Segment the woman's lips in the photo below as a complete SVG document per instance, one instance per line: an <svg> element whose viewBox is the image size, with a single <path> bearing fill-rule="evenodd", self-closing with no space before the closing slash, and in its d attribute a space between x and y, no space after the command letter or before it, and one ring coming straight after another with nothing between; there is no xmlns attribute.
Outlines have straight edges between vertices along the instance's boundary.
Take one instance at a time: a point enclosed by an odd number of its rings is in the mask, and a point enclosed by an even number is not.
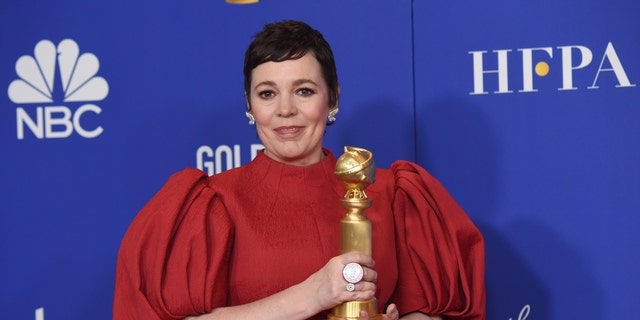
<svg viewBox="0 0 640 320"><path fill-rule="evenodd" d="M301 126L282 126L284 127L279 127L273 130L278 134L284 136L292 136L297 134L302 131L303 127Z"/></svg>

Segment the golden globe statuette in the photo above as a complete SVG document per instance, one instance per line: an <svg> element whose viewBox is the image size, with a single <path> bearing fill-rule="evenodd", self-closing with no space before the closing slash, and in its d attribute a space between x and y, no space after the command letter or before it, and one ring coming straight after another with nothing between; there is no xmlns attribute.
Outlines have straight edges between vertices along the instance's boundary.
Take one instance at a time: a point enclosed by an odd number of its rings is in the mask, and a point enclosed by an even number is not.
<svg viewBox="0 0 640 320"><path fill-rule="evenodd" d="M372 234L371 223L364 214L364 209L370 207L371 203L364 192L364 188L375 181L375 166L372 153L365 149L345 146L343 154L338 158L334 175L348 188L344 198L340 199L342 206L348 211L340 223L341 232L340 247L341 253L357 251L368 255L372 255ZM360 319L360 311L367 311L370 319L374 320L379 319L376 298L364 301L348 301L334 307L327 319Z"/></svg>

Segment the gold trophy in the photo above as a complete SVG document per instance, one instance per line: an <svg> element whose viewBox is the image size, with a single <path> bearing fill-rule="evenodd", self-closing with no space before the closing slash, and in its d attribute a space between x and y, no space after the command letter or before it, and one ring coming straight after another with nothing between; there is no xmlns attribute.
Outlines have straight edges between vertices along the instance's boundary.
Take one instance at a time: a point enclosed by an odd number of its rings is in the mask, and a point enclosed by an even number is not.
<svg viewBox="0 0 640 320"><path fill-rule="evenodd" d="M366 149L345 146L343 155L338 158L334 175L347 187L347 194L340 200L342 205L347 211L340 223L341 233L341 253L357 251L368 255L372 255L372 234L371 223L364 214L364 209L370 207L371 203L364 192L364 188L375 181L375 166L372 153ZM334 307L327 319L360 319L360 311L366 311L372 320L379 319L376 298L363 301L348 301Z"/></svg>

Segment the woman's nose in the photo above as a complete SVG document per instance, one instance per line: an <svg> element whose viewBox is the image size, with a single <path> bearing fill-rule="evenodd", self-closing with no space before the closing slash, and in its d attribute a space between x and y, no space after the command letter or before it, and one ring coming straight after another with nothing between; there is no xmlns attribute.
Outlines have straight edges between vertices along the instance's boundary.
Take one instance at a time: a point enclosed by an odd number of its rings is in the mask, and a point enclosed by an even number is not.
<svg viewBox="0 0 640 320"><path fill-rule="evenodd" d="M295 103L295 101L293 97L282 97L279 102L280 102L279 107L279 111L278 115L282 117L287 117L295 115L297 113L297 109Z"/></svg>

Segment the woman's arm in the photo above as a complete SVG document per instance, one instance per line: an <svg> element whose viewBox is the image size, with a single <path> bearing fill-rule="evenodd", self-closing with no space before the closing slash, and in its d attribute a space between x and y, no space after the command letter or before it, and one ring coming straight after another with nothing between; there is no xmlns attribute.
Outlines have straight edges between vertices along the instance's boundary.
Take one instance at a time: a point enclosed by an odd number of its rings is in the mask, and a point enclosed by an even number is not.
<svg viewBox="0 0 640 320"><path fill-rule="evenodd" d="M331 308L345 301L362 300L368 300L374 296L376 289L375 283L378 274L372 269L374 263L371 257L355 252L351 252L332 258L325 266L302 282L275 294L257 301L242 305L216 308L210 313L194 317L188 317L184 320L247 319L306 319L320 312ZM356 262L364 266L365 272L362 281L356 284L356 290L350 292L345 289L346 283L342 276L342 270L348 262Z"/></svg>
<svg viewBox="0 0 640 320"><path fill-rule="evenodd" d="M195 317L190 317L184 319L187 320L243 319L306 319L319 312L313 297L310 296L310 290L305 288L305 284L302 283L291 287L273 295L251 303L232 307L222 307L214 309L211 313Z"/></svg>

